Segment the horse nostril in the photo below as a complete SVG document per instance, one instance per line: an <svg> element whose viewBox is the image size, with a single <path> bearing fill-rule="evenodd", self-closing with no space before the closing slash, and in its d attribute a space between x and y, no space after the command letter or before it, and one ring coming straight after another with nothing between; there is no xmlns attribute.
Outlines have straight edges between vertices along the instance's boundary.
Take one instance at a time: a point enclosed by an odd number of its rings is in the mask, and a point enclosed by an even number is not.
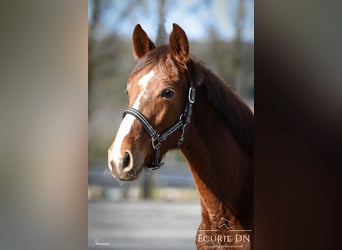
<svg viewBox="0 0 342 250"><path fill-rule="evenodd" d="M123 162L123 169L127 168L131 166L131 156L129 152L127 150L124 155Z"/></svg>

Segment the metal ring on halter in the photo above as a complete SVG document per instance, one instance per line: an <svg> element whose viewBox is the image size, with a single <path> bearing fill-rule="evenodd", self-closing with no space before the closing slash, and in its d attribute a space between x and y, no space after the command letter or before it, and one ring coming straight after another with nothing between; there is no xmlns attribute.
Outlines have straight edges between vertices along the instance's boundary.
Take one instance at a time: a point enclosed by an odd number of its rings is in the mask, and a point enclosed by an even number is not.
<svg viewBox="0 0 342 250"><path fill-rule="evenodd" d="M188 95L188 99L189 103L193 104L194 103L195 103L196 92L194 88L192 87L190 87L189 90Z"/></svg>

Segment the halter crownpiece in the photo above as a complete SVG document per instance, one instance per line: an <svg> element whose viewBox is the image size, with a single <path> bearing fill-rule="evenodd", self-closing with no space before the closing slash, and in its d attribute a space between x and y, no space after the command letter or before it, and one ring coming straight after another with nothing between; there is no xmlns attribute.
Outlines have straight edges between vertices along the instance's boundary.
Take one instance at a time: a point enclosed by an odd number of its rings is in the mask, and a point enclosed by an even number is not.
<svg viewBox="0 0 342 250"><path fill-rule="evenodd" d="M151 138L152 147L155 153L154 161L153 161L151 166L146 166L153 170L159 169L164 163L161 160L160 154L161 144L164 141L171 135L179 129L182 128L181 136L178 141L177 146L181 146L184 140L184 134L186 126L190 123L191 116L192 112L192 106L195 102L196 92L191 79L189 86L186 104L183 112L180 116L178 122L170 128L164 132L160 134L156 131L147 119L141 112L134 108L130 107L124 110L123 117L127 114L133 115L137 120L141 122L145 130Z"/></svg>

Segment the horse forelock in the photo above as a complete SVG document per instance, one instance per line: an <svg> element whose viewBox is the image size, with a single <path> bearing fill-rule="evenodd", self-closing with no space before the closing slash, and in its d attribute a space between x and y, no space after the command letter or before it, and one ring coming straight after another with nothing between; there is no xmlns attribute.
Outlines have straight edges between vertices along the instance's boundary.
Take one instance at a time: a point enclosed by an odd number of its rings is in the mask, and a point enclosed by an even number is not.
<svg viewBox="0 0 342 250"><path fill-rule="evenodd" d="M158 67L159 70L163 72L171 78L177 76L181 72L187 71L187 66L179 63L172 59L170 48L168 45L162 45L150 51L141 58L138 61L136 65L132 71L129 76L129 80L138 74L147 72L151 70L155 67Z"/></svg>
<svg viewBox="0 0 342 250"><path fill-rule="evenodd" d="M152 50L145 55L137 61L137 63L133 70L129 75L129 79L133 78L134 76L143 71L149 71L155 66L158 64L165 64L165 60L166 60L169 49L167 45L162 45Z"/></svg>

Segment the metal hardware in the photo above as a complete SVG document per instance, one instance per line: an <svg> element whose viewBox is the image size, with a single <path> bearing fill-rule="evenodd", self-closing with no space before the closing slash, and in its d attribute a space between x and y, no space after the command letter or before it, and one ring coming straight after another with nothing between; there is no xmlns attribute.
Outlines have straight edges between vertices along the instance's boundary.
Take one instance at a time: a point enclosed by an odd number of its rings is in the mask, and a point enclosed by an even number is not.
<svg viewBox="0 0 342 250"><path fill-rule="evenodd" d="M182 127L182 131L180 139L178 141L177 145L179 148L182 144L184 140L184 137L185 129L187 125L188 124L184 124Z"/></svg>
<svg viewBox="0 0 342 250"><path fill-rule="evenodd" d="M158 133L155 137L152 137L152 146L154 150L159 149L160 149L160 143L161 145L160 138L159 134Z"/></svg>
<svg viewBox="0 0 342 250"><path fill-rule="evenodd" d="M195 103L196 93L195 89L192 87L190 87L189 90L188 95L188 99L189 103L193 104Z"/></svg>

